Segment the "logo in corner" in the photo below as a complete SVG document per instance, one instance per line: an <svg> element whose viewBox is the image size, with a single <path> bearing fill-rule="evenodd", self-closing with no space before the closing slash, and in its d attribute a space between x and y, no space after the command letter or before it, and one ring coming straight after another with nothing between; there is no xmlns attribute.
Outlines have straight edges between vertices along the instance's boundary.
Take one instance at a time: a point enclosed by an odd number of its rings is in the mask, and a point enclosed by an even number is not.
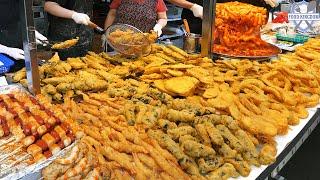
<svg viewBox="0 0 320 180"><path fill-rule="evenodd" d="M295 29L303 32L307 32L308 30L312 30L313 25L315 22L316 21L320 21L320 15L318 11L317 13L317 3L318 2L314 1L307 2L304 0L303 1L297 2L292 3L290 6L290 12L288 15L288 17L289 21L295 25Z"/></svg>

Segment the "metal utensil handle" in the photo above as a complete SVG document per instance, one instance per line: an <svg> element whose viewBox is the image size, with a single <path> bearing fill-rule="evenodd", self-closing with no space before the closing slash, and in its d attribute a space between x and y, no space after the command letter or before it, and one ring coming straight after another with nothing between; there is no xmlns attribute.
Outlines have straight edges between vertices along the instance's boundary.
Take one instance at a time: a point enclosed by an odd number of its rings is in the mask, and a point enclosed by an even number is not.
<svg viewBox="0 0 320 180"><path fill-rule="evenodd" d="M187 19L183 19L184 26L187 33L190 34L190 29Z"/></svg>

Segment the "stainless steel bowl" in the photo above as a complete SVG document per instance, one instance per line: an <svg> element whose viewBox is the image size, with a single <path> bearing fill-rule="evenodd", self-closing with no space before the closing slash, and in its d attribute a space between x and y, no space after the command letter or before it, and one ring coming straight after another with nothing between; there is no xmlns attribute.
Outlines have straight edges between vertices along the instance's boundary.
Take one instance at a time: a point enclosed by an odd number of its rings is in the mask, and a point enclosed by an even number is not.
<svg viewBox="0 0 320 180"><path fill-rule="evenodd" d="M184 38L184 42L183 49L188 53L199 53L201 50L201 39L202 39L201 35L197 34L190 33L186 34Z"/></svg>

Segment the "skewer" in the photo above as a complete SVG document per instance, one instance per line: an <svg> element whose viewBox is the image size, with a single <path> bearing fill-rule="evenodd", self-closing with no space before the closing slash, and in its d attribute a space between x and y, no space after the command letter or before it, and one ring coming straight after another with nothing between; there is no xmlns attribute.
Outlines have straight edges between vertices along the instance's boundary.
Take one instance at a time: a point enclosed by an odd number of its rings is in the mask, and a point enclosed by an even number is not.
<svg viewBox="0 0 320 180"><path fill-rule="evenodd" d="M27 159L33 157L29 154L26 154L7 166L6 168L0 171L2 175L3 174L6 174L10 172L11 168L15 166L17 164Z"/></svg>
<svg viewBox="0 0 320 180"><path fill-rule="evenodd" d="M3 141L3 143L1 140L0 147L1 147L12 142L15 141L15 137L13 136L11 136L11 137ZM1 148L0 149L1 151Z"/></svg>
<svg viewBox="0 0 320 180"><path fill-rule="evenodd" d="M29 158L33 157L36 162L39 163L45 160L50 158L53 155L57 154L57 152L56 148L58 148L60 152L60 150L68 146L73 142L75 141L75 139L73 135L69 133L69 134L66 135L65 138L61 139L61 141L53 146L49 147L49 150L44 151L44 150L39 151L41 152L35 151L34 153L36 154L29 153L21 157L9 165L5 169L0 171L0 174L5 174L9 173L11 168L15 166L17 164ZM36 144L33 145L37 146ZM10 156L13 154L9 153L12 154L8 156ZM53 147L55 148L50 148ZM48 149L47 147L46 149Z"/></svg>
<svg viewBox="0 0 320 180"><path fill-rule="evenodd" d="M72 142L74 141L73 134L71 134L69 129L66 127L67 125L63 126L56 126L56 128L50 132L48 132L40 138L39 137L37 138L33 136L28 136L24 139L22 141L22 145L16 148L16 149L9 153L2 156L0 156L0 163L2 162L11 156L16 154L21 148L26 147L28 153L33 155L33 156L48 149L54 144L58 142L60 139L67 147ZM56 129L57 129L59 133L61 130L61 133L57 134ZM36 141L35 145L33 143Z"/></svg>
<svg viewBox="0 0 320 180"><path fill-rule="evenodd" d="M18 151L24 147L22 146L20 146L11 152L2 156L1 158L0 156L0 163L8 158L13 155L17 153L18 152L20 152Z"/></svg>

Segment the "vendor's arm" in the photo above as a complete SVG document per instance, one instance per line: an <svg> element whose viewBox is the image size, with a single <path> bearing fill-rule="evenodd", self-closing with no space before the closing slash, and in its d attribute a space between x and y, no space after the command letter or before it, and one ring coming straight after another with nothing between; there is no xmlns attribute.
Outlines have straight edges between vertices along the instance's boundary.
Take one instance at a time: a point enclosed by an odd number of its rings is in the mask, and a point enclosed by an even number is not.
<svg viewBox="0 0 320 180"><path fill-rule="evenodd" d="M90 17L86 14L82 13L78 13L72 10L67 9L61 6L57 3L53 1L46 1L44 7L45 11L51 14L52 15L63 18L72 19L78 24L82 24L87 25L90 21Z"/></svg>
<svg viewBox="0 0 320 180"><path fill-rule="evenodd" d="M166 26L167 22L167 12L166 14L167 8L163 0L158 0L157 3L156 9L157 13L157 22L153 29L157 34L159 37L162 33L162 28Z"/></svg>
<svg viewBox="0 0 320 180"><path fill-rule="evenodd" d="M154 26L153 31L155 31L159 37L162 33L162 28L166 26L167 22L167 17L166 12L158 12L158 20L156 25Z"/></svg>
<svg viewBox="0 0 320 180"><path fill-rule="evenodd" d="M72 19L72 14L73 16L74 11L61 7L58 3L50 1L46 1L44 7L45 11L51 14L52 15L63 18Z"/></svg>
<svg viewBox="0 0 320 180"><path fill-rule="evenodd" d="M266 3L267 4L271 6L273 8L278 6L279 4L279 0L264 0Z"/></svg>
<svg viewBox="0 0 320 180"><path fill-rule="evenodd" d="M167 16L166 12L158 12L158 19L157 24L161 25L162 28L166 26L167 24Z"/></svg>
<svg viewBox="0 0 320 180"><path fill-rule="evenodd" d="M185 0L167 0L171 3L175 5L183 8L188 9L192 11L194 16L197 17L201 18L202 20L203 16L203 7L200 5L193 3L190 2Z"/></svg>
<svg viewBox="0 0 320 180"><path fill-rule="evenodd" d="M190 8L195 4L185 0L168 0L169 2L173 4L182 8L188 9L192 9Z"/></svg>
<svg viewBox="0 0 320 180"><path fill-rule="evenodd" d="M118 10L114 9L110 9L108 13L107 17L105 21L104 26L105 29L112 25L114 23L116 16L116 11Z"/></svg>

